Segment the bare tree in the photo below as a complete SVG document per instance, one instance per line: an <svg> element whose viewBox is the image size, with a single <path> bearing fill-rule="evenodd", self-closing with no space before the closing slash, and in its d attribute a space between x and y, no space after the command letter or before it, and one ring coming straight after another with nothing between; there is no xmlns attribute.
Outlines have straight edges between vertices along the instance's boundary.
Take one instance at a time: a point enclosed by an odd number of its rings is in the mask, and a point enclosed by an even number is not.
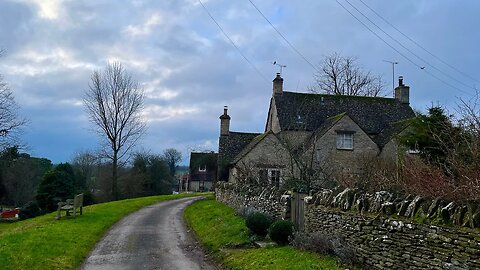
<svg viewBox="0 0 480 270"><path fill-rule="evenodd" d="M98 154L92 151L86 150L75 153L73 158L71 162L73 168L76 175L76 181L80 181L80 183L76 183L80 186L92 192L94 191L96 184L96 176L98 175L98 171L100 166L101 160Z"/></svg>
<svg viewBox="0 0 480 270"><path fill-rule="evenodd" d="M169 167L171 176L175 176L176 166L182 159L182 156L180 152L177 150L173 148L171 148L164 150L163 155L163 156L167 163Z"/></svg>
<svg viewBox="0 0 480 270"><path fill-rule="evenodd" d="M357 62L358 59L354 57L344 57L337 53L332 54L324 57L323 61L319 64L319 72L314 75L315 85L311 87L311 91L316 93L325 92L326 94L339 95L368 96L383 96L384 88L385 84L380 76L364 70Z"/></svg>
<svg viewBox="0 0 480 270"><path fill-rule="evenodd" d="M91 122L95 124L99 133L103 138L108 146L105 152L106 157L112 161L112 184L111 191L114 199L118 199L118 170L119 162L129 151L135 144L144 132L146 127L145 123L141 117L144 101L144 93L138 84L119 62L108 64L103 72L97 71L93 72L89 86L84 101Z"/></svg>
<svg viewBox="0 0 480 270"><path fill-rule="evenodd" d="M4 148L10 146L15 139L16 132L23 126L28 122L24 119L19 117L17 113L18 107L14 99L13 93L3 79L0 73L0 147ZM0 49L0 57L4 55L4 50Z"/></svg>

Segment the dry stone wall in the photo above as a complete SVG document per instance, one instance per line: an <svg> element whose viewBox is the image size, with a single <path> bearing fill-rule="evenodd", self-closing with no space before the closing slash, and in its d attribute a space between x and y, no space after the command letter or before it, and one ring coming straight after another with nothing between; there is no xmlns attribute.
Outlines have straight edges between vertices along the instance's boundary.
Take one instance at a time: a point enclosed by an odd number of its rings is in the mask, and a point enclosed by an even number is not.
<svg viewBox="0 0 480 270"><path fill-rule="evenodd" d="M478 228L478 204L463 206L437 200L429 201L420 197L410 196L403 198L396 198L388 192L378 192L374 194L362 194L355 190L347 189L341 191L325 190L305 198L304 227L307 233L319 232L326 235L341 237L354 250L358 260L365 268L386 269L480 269L480 228ZM275 188L263 188L233 185L228 183L220 183L216 189L217 200L221 201L241 212L249 208L268 213L278 219L288 219L290 211L289 196L278 192Z"/></svg>
<svg viewBox="0 0 480 270"><path fill-rule="evenodd" d="M288 196L284 196L282 200L282 194L274 187L262 188L251 186L240 186L232 183L222 182L218 182L215 191L216 200L224 203L235 209L238 213L246 213L249 211L258 211L266 213L276 219L289 219L290 209L290 201L288 200Z"/></svg>
<svg viewBox="0 0 480 270"><path fill-rule="evenodd" d="M338 209L333 209L320 206L311 205L306 207L305 216L305 232L320 232L327 235L334 235L342 237L354 250L361 264L376 269L480 269L480 231L473 229L454 227L443 227L431 225L419 224L406 220L381 217L363 216L350 212L344 212Z"/></svg>

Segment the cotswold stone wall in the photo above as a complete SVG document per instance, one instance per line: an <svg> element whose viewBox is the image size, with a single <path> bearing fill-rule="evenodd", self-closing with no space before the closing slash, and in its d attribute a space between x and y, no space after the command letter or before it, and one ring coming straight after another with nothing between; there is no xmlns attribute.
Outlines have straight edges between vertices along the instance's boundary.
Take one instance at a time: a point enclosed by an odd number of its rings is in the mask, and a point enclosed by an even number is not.
<svg viewBox="0 0 480 270"><path fill-rule="evenodd" d="M311 205L306 207L305 216L305 232L320 232L327 235L341 236L353 248L361 264L377 269L480 269L480 230L456 227L444 227L414 223L407 220L381 217L363 216L349 212L318 206Z"/></svg>
<svg viewBox="0 0 480 270"><path fill-rule="evenodd" d="M317 232L330 236L340 236L354 251L360 264L366 268L385 269L480 269L480 228L478 228L478 205L462 206L436 200L430 201L417 197L395 198L387 192L378 192L374 194L361 194L354 190L346 189L340 192L327 190L305 198L304 227L307 233ZM290 197L270 188L239 187L231 184L222 183L216 187L217 200L221 201L240 211L250 208L269 213L279 219L288 219L290 210ZM435 225L443 222L449 224Z"/></svg>
<svg viewBox="0 0 480 270"><path fill-rule="evenodd" d="M267 188L251 187L240 187L237 185L230 183L223 182L218 182L215 190L216 200L224 203L233 208L240 213L245 213L249 211L258 211L266 213L277 219L289 219L290 209L290 201L282 198L282 194L274 187Z"/></svg>

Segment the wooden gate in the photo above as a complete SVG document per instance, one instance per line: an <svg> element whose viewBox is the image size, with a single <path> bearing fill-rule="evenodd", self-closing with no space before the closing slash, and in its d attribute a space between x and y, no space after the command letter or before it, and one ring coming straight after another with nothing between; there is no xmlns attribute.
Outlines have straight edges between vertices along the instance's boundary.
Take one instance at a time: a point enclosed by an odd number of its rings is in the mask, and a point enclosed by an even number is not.
<svg viewBox="0 0 480 270"><path fill-rule="evenodd" d="M306 196L306 194L294 192L292 195L291 200L291 219L294 224L296 229L299 231L303 231L304 229L304 199Z"/></svg>

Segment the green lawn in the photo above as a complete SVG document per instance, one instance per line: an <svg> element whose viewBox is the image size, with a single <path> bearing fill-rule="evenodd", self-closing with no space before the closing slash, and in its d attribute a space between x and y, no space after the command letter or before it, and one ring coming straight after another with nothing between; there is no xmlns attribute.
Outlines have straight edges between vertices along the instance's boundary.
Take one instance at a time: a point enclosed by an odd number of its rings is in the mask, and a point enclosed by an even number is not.
<svg viewBox="0 0 480 270"><path fill-rule="evenodd" d="M200 194L180 194L176 195L153 196L105 203L85 207L83 215L73 219L54 220L55 213L53 213L27 220L13 223L0 223L0 268L4 270L9 269L74 269L78 267L94 246L111 226L123 217L143 207L157 202L185 197L194 196Z"/></svg>
<svg viewBox="0 0 480 270"><path fill-rule="evenodd" d="M248 237L248 229L246 228L244 219L236 215L232 209L221 203L216 201L211 196L208 199L197 202L188 207L185 212L185 216L188 223L192 228L196 234L199 240L219 261L222 266L227 269L334 269L342 269L338 267L335 259L327 256L320 256L314 253L297 250L289 246L283 247L277 247L255 248L251 246Z"/></svg>

